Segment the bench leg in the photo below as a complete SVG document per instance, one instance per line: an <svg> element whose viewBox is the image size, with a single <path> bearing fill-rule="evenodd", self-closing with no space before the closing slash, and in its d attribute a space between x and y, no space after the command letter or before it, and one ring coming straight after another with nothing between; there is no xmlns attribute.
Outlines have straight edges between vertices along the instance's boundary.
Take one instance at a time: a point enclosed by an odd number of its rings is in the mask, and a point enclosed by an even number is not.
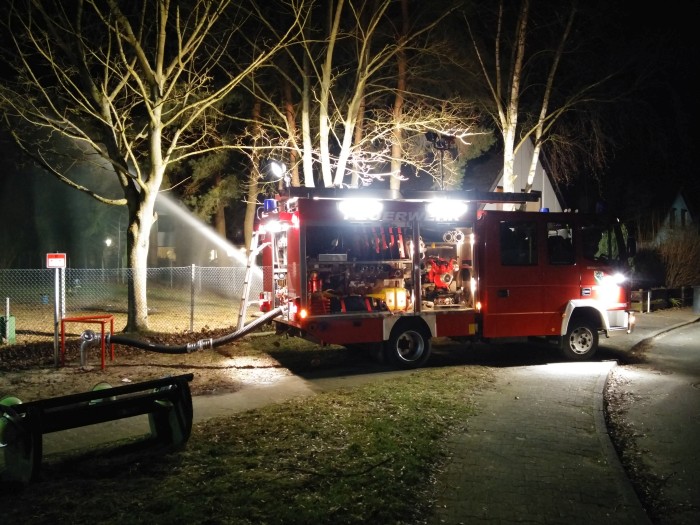
<svg viewBox="0 0 700 525"><path fill-rule="evenodd" d="M26 431L11 423L4 430L4 445L3 449L5 464L5 469L0 477L4 481L16 482L27 484L38 478L41 465L42 455L42 432Z"/></svg>
<svg viewBox="0 0 700 525"><path fill-rule="evenodd" d="M179 400L176 403L166 400L155 401L162 407L159 410L149 413L149 421L151 432L151 436L161 443L179 448L185 445L191 433L193 414L191 402L191 397L188 404L187 400Z"/></svg>

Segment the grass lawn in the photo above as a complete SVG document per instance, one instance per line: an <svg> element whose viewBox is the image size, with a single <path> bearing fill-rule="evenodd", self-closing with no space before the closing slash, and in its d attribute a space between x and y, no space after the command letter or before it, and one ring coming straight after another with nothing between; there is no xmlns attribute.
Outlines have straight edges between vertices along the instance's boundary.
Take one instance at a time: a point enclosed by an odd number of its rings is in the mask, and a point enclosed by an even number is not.
<svg viewBox="0 0 700 525"><path fill-rule="evenodd" d="M25 488L6 486L0 491L3 523L28 524L161 524L169 523L218 524L379 524L422 523L429 517L435 491L434 478L446 459L446 436L465 427L474 409L473 394L487 386L492 377L490 369L478 366L452 366L420 369L401 376L348 389L324 393L197 424L185 449L178 452L159 451L130 443L54 459L44 464L40 480Z"/></svg>

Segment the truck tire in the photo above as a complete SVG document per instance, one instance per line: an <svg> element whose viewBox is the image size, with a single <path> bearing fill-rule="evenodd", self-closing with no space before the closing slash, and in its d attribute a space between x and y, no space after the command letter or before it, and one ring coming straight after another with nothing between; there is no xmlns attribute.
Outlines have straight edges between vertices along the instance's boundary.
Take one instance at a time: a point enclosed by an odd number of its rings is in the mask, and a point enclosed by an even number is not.
<svg viewBox="0 0 700 525"><path fill-rule="evenodd" d="M422 330L406 325L407 326L395 327L386 346L386 359L388 363L392 364L401 369L411 369L420 367L425 364L430 355L431 349L431 345L430 340Z"/></svg>
<svg viewBox="0 0 700 525"><path fill-rule="evenodd" d="M598 347L599 337L597 328L589 321L584 319L578 320L572 319L569 324L568 330L566 336L562 339L561 350L563 355L567 360L580 361L590 359L596 352Z"/></svg>

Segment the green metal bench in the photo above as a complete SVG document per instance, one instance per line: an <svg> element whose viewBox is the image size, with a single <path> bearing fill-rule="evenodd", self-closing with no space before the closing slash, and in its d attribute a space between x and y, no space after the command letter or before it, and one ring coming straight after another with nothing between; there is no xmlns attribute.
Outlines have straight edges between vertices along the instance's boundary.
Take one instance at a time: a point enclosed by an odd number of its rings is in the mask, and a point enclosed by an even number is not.
<svg viewBox="0 0 700 525"><path fill-rule="evenodd" d="M147 414L149 418L151 436L155 442L176 449L185 445L191 433L193 410L189 382L194 378L192 373L158 379L116 387L96 388L89 392L50 398L23 403L17 398L7 397L0 401L0 445L4 451L5 469L0 475L0 480L27 483L37 478L41 464L44 434Z"/></svg>

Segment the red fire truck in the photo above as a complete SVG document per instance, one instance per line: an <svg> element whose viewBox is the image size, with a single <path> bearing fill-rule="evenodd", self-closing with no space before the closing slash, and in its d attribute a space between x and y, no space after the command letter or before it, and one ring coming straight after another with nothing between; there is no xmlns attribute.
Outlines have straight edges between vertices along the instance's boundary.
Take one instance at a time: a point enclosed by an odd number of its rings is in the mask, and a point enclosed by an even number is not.
<svg viewBox="0 0 700 525"><path fill-rule="evenodd" d="M625 277L629 253L619 223L594 215L537 211L506 211L484 207L513 208L515 203L539 201L540 194L489 192L410 192L299 188L289 188L287 194L267 201L259 214L257 235L263 244L264 310L284 306L283 315L274 320L279 331L322 343L357 348L380 347L386 358L402 369L422 366L430 356L432 338L443 337L458 340L487 340L541 337L557 342L566 358L580 360L591 358L597 350L599 337L632 330L634 324Z"/></svg>

